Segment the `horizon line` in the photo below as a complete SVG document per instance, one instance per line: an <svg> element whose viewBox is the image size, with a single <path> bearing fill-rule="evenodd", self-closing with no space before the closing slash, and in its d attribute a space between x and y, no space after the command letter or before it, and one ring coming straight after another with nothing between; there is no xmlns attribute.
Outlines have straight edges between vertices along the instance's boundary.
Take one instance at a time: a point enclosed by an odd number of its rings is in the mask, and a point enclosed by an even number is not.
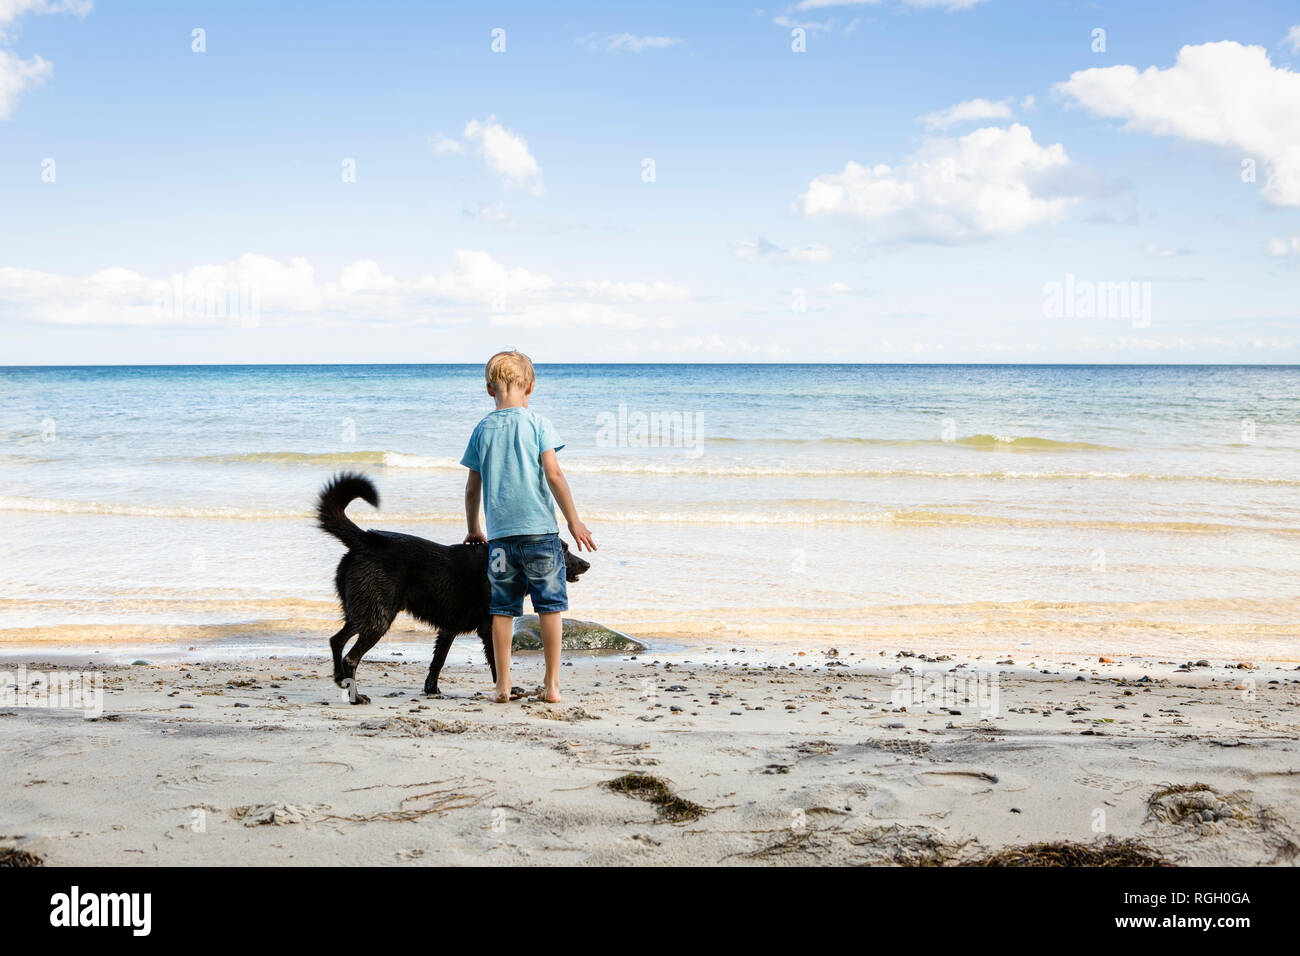
<svg viewBox="0 0 1300 956"><path fill-rule="evenodd" d="M1300 368L1300 362L1191 362L1171 363L1103 362L933 362L776 361L756 362L727 361L657 362L626 362L584 361L580 362L533 362L537 366L548 367L571 366L620 367L719 366L753 367L758 366L784 367L793 366L821 367L828 366L865 367L958 367L1042 368L1046 367L1077 368ZM484 363L476 361L457 362L240 362L218 363L120 363L24 364L0 365L0 371L22 369L170 368L300 368L324 367L355 368L378 367L481 367Z"/></svg>

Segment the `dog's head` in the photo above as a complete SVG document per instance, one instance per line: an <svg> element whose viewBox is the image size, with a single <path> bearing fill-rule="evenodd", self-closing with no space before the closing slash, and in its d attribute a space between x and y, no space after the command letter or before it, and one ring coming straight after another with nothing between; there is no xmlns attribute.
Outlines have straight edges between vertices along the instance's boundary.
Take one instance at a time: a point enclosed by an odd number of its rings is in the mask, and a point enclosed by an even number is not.
<svg viewBox="0 0 1300 956"><path fill-rule="evenodd" d="M561 540L566 567L566 581L571 583L577 581L580 576L590 568L590 563L579 556L569 548L568 543Z"/></svg>

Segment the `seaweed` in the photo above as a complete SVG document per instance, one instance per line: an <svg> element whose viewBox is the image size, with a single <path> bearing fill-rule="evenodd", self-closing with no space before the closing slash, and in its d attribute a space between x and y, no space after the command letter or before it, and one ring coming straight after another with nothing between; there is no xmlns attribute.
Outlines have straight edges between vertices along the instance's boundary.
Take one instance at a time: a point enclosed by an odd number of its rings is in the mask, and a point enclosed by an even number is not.
<svg viewBox="0 0 1300 956"><path fill-rule="evenodd" d="M0 848L0 867L39 867L44 866L44 859L28 851L14 848Z"/></svg>
<svg viewBox="0 0 1300 956"><path fill-rule="evenodd" d="M1174 865L1140 841L1134 839L1112 840L1099 843L1081 843L1065 841L1009 847L962 862L958 865L980 867L1170 867Z"/></svg>
<svg viewBox="0 0 1300 956"><path fill-rule="evenodd" d="M1102 842L1082 843L1067 841L1043 842L1007 847L991 851L982 848L974 841L954 842L938 831L928 827L909 827L895 825L877 827L857 832L851 841L855 846L866 847L873 858L866 863L890 862L906 867L1165 867L1173 865L1150 847L1136 839L1116 840L1112 838Z"/></svg>
<svg viewBox="0 0 1300 956"><path fill-rule="evenodd" d="M689 822L701 818L708 812L707 808L676 795L664 780L648 774L630 773L602 784L613 791L655 804L658 808L660 818L673 823Z"/></svg>
<svg viewBox="0 0 1300 956"><path fill-rule="evenodd" d="M868 865L891 862L900 866L915 867L931 867L957 865L966 843L956 844L939 831L927 826L912 827L896 824L861 829L848 838L854 846L867 848L870 857L863 862Z"/></svg>
<svg viewBox="0 0 1300 956"><path fill-rule="evenodd" d="M1163 823L1194 824L1232 820L1253 823L1261 822L1247 801L1237 794L1222 795L1204 782L1182 785L1166 785L1153 792L1147 799L1147 818Z"/></svg>

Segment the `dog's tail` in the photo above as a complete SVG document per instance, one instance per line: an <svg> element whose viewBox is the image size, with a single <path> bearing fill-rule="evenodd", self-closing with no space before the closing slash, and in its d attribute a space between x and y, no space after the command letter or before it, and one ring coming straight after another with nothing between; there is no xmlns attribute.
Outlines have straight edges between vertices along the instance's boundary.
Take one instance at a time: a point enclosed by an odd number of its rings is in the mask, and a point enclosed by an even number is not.
<svg viewBox="0 0 1300 956"><path fill-rule="evenodd" d="M334 476L321 490L317 505L317 523L322 530L338 538L350 549L365 545L369 533L358 527L346 514L346 506L356 498L361 498L374 507L378 507L379 500L376 488L366 476L351 472L343 472Z"/></svg>

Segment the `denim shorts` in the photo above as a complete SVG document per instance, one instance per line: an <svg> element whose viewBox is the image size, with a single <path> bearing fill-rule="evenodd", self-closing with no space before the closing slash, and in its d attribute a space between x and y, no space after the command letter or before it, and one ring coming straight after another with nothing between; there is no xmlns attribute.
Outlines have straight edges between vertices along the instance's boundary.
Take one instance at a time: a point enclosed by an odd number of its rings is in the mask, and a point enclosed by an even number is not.
<svg viewBox="0 0 1300 956"><path fill-rule="evenodd" d="M519 535L494 539L488 542L490 597L489 614L515 617L522 616L524 595L531 595L533 611L538 614L567 611L566 563L558 533L534 535Z"/></svg>

